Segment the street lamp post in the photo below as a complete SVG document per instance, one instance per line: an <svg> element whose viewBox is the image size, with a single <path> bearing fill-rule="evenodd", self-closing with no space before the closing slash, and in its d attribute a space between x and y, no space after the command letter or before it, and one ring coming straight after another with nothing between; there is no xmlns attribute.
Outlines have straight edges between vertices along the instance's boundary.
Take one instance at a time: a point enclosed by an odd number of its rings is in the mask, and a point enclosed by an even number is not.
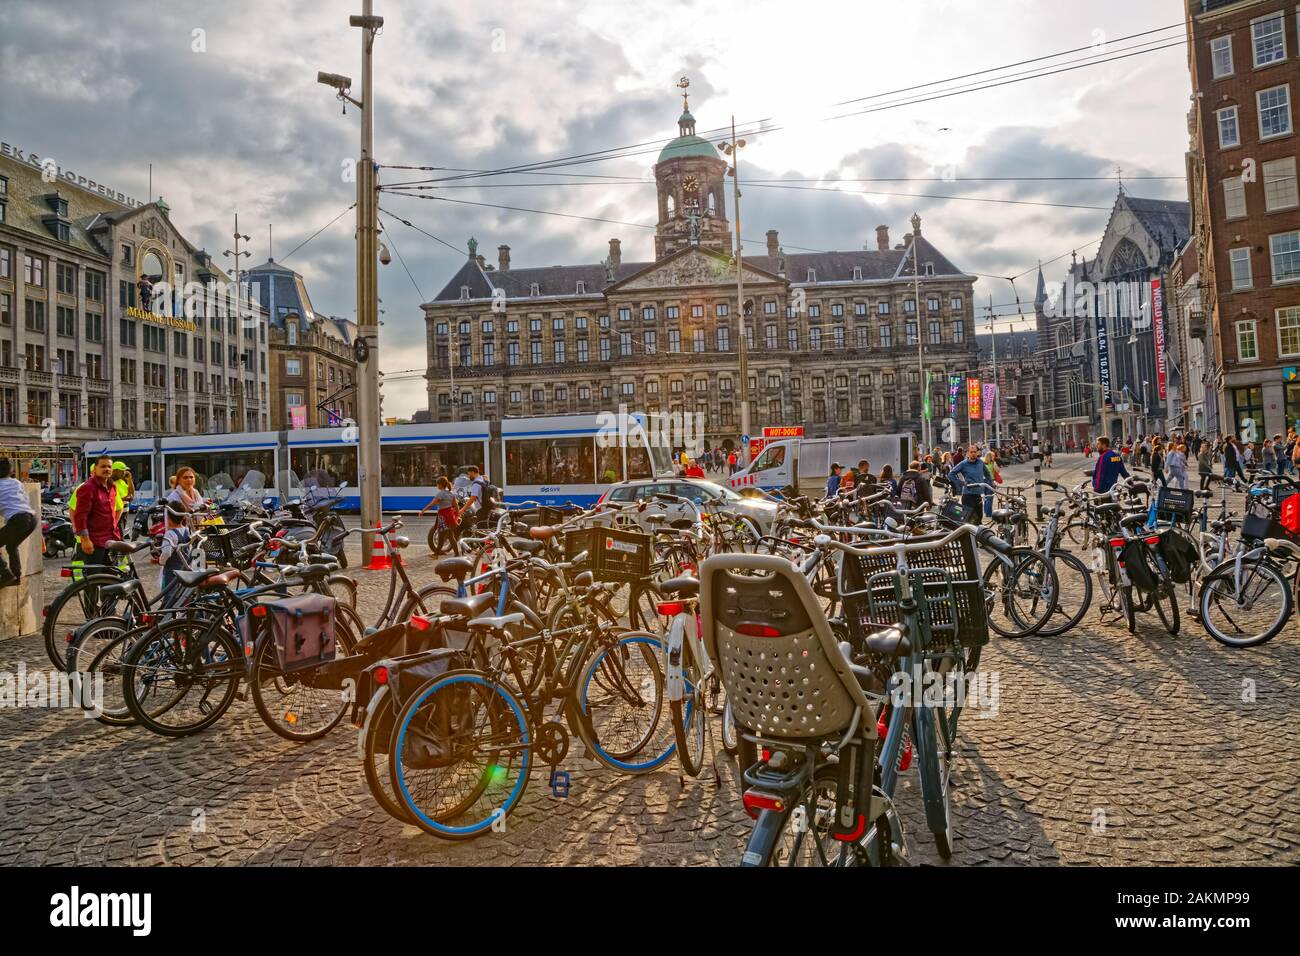
<svg viewBox="0 0 1300 956"><path fill-rule="evenodd" d="M378 342L379 322L377 270L378 262L378 216L375 163L373 157L373 135L375 98L373 84L373 42L384 21L373 13L373 0L363 0L363 14L349 17L350 25L361 29L362 81L360 101L348 94L352 79L336 74L318 73L318 82L336 89L339 100L355 105L361 111L360 152L357 167L357 218L356 245L358 346L356 350L359 367L358 409L359 475L362 528L376 528L381 521L381 481L379 443L379 414ZM362 534L362 555L370 554L372 545L372 532Z"/></svg>
<svg viewBox="0 0 1300 956"><path fill-rule="evenodd" d="M913 253L915 316L917 334L919 387L920 405L919 409L921 424L921 441L923 449L930 450L930 436L928 430L929 421L926 416L926 405L928 397L928 390L925 378L924 357L924 342L920 320L921 313L919 247L920 217L915 212L911 220L913 227L912 249Z"/></svg>
<svg viewBox="0 0 1300 956"><path fill-rule="evenodd" d="M738 348L741 410L741 436L750 436L750 402L748 372L748 349L743 278L743 245L741 237L740 193L738 171L738 151L746 145L745 140L737 139L733 114L731 126L731 141L719 144L718 148L732 159L729 172L733 180L733 196L735 231L735 251L739 336ZM748 464L749 446L742 440L741 460Z"/></svg>
<svg viewBox="0 0 1300 956"><path fill-rule="evenodd" d="M237 324L237 335L242 334L244 317L240 304L241 284L240 259L250 257L250 253L246 250L240 251L240 243L251 241L249 236L240 233L237 212L235 215L234 250L225 250L222 255L233 258L234 308ZM239 431L247 427L245 399L242 374L236 381L236 413ZM243 344L237 341L237 346Z"/></svg>

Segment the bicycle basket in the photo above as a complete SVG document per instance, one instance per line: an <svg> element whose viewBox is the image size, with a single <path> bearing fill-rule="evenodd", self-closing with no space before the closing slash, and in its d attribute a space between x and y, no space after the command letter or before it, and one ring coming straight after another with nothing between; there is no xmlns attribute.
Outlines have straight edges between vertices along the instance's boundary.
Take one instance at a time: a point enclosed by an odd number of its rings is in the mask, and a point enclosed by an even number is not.
<svg viewBox="0 0 1300 956"><path fill-rule="evenodd" d="M1261 541L1268 537L1276 538L1291 539L1295 537L1289 530L1270 515L1259 514L1255 511L1250 511L1242 518L1240 533L1242 539L1256 541Z"/></svg>
<svg viewBox="0 0 1300 956"><path fill-rule="evenodd" d="M220 530L214 527L206 528L203 544L204 555L208 565L229 566L235 564L235 555L242 549L253 543L254 537L246 525Z"/></svg>
<svg viewBox="0 0 1300 956"><path fill-rule="evenodd" d="M973 538L967 535L937 547L908 554L907 560L919 608L923 633L917 646L925 648L927 641L937 646L983 646L989 640L985 595ZM896 560L891 550L863 557L846 554L840 570L840 589L852 643L860 649L870 634L901 621L895 580ZM942 540L943 534L908 539L909 544Z"/></svg>
<svg viewBox="0 0 1300 956"><path fill-rule="evenodd" d="M642 580L649 575L653 552L651 536L640 532L619 529L591 527L565 533L565 560L570 561L583 552L588 553L585 561L578 566L583 570L590 570L595 580L605 582L630 582Z"/></svg>

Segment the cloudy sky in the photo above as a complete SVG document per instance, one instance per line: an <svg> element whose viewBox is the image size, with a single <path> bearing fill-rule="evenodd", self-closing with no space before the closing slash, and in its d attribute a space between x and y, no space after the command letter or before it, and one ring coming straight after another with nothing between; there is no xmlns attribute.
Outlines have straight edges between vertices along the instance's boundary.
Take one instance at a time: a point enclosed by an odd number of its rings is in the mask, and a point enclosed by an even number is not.
<svg viewBox="0 0 1300 956"><path fill-rule="evenodd" d="M908 4L663 0L486 4L376 0L386 28L376 42L376 156L381 163L479 171L646 144L615 160L564 167L565 177L512 175L445 183L425 195L623 221L624 226L398 195L383 196L381 206L461 250L471 234L492 262L497 244L510 244L515 267L600 261L616 235L627 259L651 258L655 199L650 165L681 111L676 80L690 76L692 110L704 135L731 120L755 130L742 156L742 181L783 180L743 190L745 248L762 254L765 230L776 227L786 249L861 249L883 222L899 240L913 211L923 216L925 235L966 271L1007 277L1071 252L1094 253L1115 196L1118 166L1132 195L1185 199L1183 174L1189 83L1183 46L1122 56L1182 39L1179 28L1124 41L1127 36L1181 24L1180 0L1098 0L1085 6L1050 0L913 0ZM172 205L172 220L193 242L217 253L229 247L235 212L252 240L253 262L267 258L267 223L274 223L275 256L304 275L317 310L355 317L353 213L289 256L289 251L352 204L356 188L342 174L358 143L358 114L314 82L318 69L360 77L360 34L346 22L361 0L228 0L207 2L125 0L108 11L100 0L0 0L0 138L145 200L151 162L154 191ZM390 218L384 236L410 269L412 280L397 259L381 273L383 370L390 373L425 366L421 302L435 296L465 256ZM905 102L1040 68L1064 67L1105 51L1123 59L921 103ZM425 404L423 380L409 379L385 387L385 413L407 415ZM976 289L981 302L1013 303L1010 283L982 278ZM384 184L456 174L383 169ZM1075 50L1080 51L988 74L983 71ZM1056 280L1069 255L1044 270ZM1017 285L1032 295L1032 272Z"/></svg>

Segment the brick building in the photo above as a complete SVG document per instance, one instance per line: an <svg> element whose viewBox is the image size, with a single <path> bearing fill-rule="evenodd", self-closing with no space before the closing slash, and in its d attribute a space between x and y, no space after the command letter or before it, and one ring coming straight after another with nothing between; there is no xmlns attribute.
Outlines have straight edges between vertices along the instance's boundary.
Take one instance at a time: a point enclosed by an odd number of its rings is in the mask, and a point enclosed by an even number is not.
<svg viewBox="0 0 1300 956"><path fill-rule="evenodd" d="M734 444L740 428L736 272L727 207L726 167L714 145L695 134L695 119L687 109L679 119L679 136L664 147L655 166L658 217L653 260L624 261L620 239L611 239L603 263L521 269L512 263L510 246L500 245L496 264L487 263L471 238L466 261L433 300L425 304L429 410L433 421L601 411L625 404L633 410L702 413L709 443ZM934 409L948 407L947 375L976 367L972 276L965 274L922 235L921 219L914 215L911 231L891 247L888 227L878 226L870 248L859 251L785 254L775 229L767 231L765 254L744 256L744 290L753 312L747 326L752 427L802 423L810 435L919 432L922 382L918 347L923 338ZM919 304L912 270L917 259L921 270Z"/></svg>
<svg viewBox="0 0 1300 956"><path fill-rule="evenodd" d="M1186 0L1193 106L1188 120L1193 137L1189 165L1193 229L1199 252L1200 305L1209 322L1206 362L1217 403L1216 427L1269 436L1300 420L1300 381L1293 381L1300 358L1300 198L1297 191L1297 141L1294 97L1300 88L1298 7L1264 0Z"/></svg>

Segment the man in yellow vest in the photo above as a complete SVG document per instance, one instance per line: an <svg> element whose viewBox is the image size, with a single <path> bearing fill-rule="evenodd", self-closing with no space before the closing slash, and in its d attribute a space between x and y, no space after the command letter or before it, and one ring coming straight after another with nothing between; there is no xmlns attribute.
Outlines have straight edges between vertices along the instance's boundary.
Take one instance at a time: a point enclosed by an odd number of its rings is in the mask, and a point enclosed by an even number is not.
<svg viewBox="0 0 1300 956"><path fill-rule="evenodd" d="M118 525L119 534L125 534L125 521L129 503L133 499L135 490L132 476L129 469L121 460L112 462L112 485L115 491L114 505L115 513L115 519Z"/></svg>

